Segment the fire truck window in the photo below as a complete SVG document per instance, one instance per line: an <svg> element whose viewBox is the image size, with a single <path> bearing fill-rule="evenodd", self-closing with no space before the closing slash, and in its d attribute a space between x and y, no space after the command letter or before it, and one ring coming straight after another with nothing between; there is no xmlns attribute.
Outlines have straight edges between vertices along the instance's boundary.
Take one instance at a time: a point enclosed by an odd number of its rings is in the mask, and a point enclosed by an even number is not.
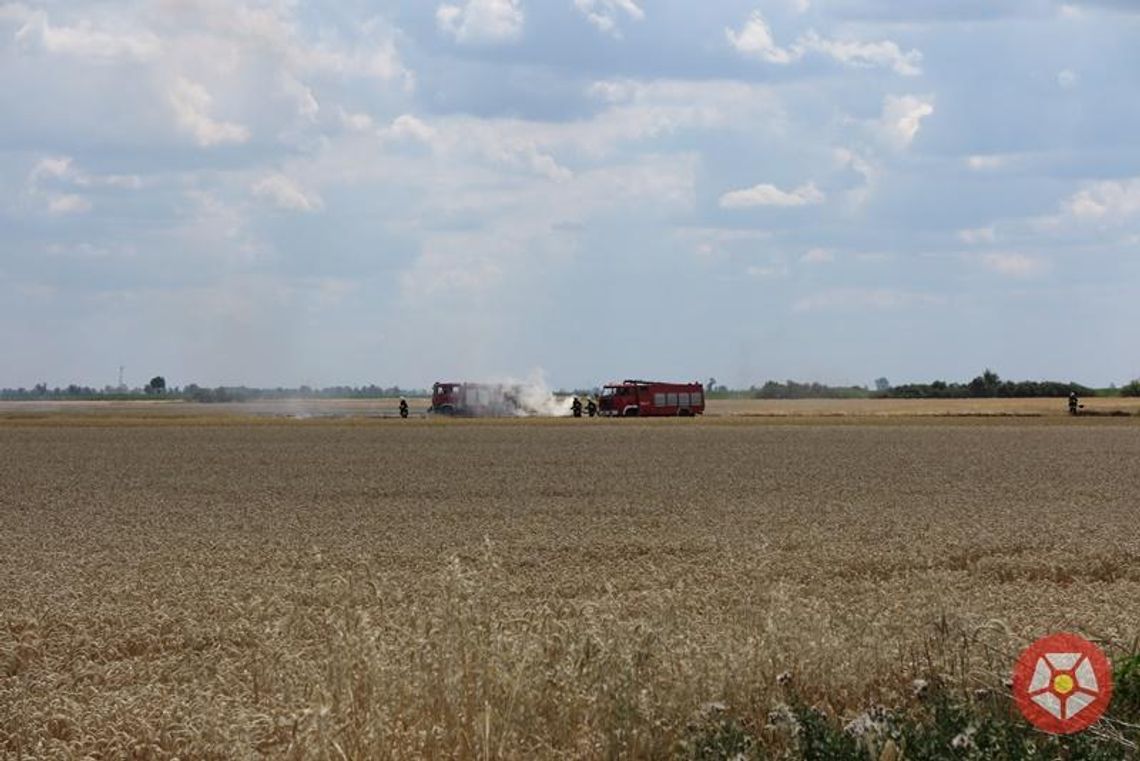
<svg viewBox="0 0 1140 761"><path fill-rule="evenodd" d="M663 393L656 393L654 396L654 404L657 406L665 406L666 402L666 395Z"/></svg>
<svg viewBox="0 0 1140 761"><path fill-rule="evenodd" d="M677 406L677 393L668 393L666 406Z"/></svg>
<svg viewBox="0 0 1140 761"><path fill-rule="evenodd" d="M679 406L686 407L690 406L690 396L688 392L682 392L678 394L678 402Z"/></svg>
<svg viewBox="0 0 1140 761"><path fill-rule="evenodd" d="M698 406L702 404L702 392L693 392L691 396L693 406Z"/></svg>

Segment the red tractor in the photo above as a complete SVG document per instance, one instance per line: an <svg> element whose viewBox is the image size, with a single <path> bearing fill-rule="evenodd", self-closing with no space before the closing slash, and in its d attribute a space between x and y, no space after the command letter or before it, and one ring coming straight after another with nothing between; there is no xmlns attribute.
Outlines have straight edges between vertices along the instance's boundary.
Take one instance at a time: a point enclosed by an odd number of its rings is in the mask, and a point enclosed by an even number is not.
<svg viewBox="0 0 1140 761"><path fill-rule="evenodd" d="M627 380L604 386L598 402L599 414L607 416L629 417L634 416L691 416L703 414L705 407L704 389L701 383L671 383L637 380Z"/></svg>

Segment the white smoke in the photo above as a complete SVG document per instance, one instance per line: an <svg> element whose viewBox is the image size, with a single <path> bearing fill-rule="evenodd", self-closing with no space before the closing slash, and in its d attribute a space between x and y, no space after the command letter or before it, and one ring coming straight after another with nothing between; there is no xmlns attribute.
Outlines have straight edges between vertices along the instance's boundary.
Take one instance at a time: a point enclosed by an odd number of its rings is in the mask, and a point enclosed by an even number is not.
<svg viewBox="0 0 1140 761"><path fill-rule="evenodd" d="M505 378L489 383L464 383L459 388L456 403L456 412L461 415L479 417L555 417L571 415L573 397L561 397L553 393L547 385L542 370L535 370L524 380Z"/></svg>
<svg viewBox="0 0 1140 761"><path fill-rule="evenodd" d="M570 415L574 397L559 397L550 390L546 382L544 372L540 369L535 369L524 382L510 381L505 384L514 388L518 398L518 404L515 415L522 417L557 417Z"/></svg>

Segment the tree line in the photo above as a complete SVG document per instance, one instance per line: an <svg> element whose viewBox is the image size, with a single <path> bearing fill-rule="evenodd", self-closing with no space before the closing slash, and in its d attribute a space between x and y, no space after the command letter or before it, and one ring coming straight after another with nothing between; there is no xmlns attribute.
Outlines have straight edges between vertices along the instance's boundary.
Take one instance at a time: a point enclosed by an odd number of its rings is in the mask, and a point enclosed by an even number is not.
<svg viewBox="0 0 1140 761"><path fill-rule="evenodd" d="M261 388L242 386L227 386L207 387L192 383L180 387L168 387L163 376L155 376L147 385L140 387L106 386L102 389L74 384L63 387L50 387L44 382L29 388L0 388L0 400L9 401L114 401L158 398L206 403L217 403L308 398L321 399L365 399L430 396L430 392L420 389L407 389L396 386L383 387L373 384L362 386L343 385L315 388L305 385L294 388L281 387Z"/></svg>
<svg viewBox="0 0 1140 761"><path fill-rule="evenodd" d="M1125 396L1140 397L1140 380L1135 380L1120 388L1096 389L1078 383L1044 380L1038 381L1026 380L1020 381L1002 380L995 371L986 369L982 374L967 382L951 382L936 380L926 383L912 383L892 385L884 378L877 379L874 388L862 386L833 386L817 383L805 383L789 380L784 382L768 381L761 386L752 386L746 394L734 394L759 399L810 399L891 398L914 399L981 398L1065 397L1074 392L1079 396Z"/></svg>

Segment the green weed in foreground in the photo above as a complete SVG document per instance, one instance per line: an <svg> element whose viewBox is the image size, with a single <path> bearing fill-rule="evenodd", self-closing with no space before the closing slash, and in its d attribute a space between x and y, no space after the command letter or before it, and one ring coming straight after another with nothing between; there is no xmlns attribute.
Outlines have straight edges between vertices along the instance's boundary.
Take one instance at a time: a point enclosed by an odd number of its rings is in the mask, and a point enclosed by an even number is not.
<svg viewBox="0 0 1140 761"><path fill-rule="evenodd" d="M788 688L785 702L773 707L762 727L720 711L705 715L705 720L694 725L679 749L679 756L696 760L799 759L806 761L900 761L904 759L966 759L975 760L1064 759L1068 761L1104 761L1140 758L1140 652L1116 658L1114 698L1106 717L1085 732L1063 738L1039 732L1021 717L1008 693L984 689L957 689L937 679L915 681L914 698L909 704L890 708L875 705L857 716L845 719L830 713L825 706L807 704L798 690Z"/></svg>

